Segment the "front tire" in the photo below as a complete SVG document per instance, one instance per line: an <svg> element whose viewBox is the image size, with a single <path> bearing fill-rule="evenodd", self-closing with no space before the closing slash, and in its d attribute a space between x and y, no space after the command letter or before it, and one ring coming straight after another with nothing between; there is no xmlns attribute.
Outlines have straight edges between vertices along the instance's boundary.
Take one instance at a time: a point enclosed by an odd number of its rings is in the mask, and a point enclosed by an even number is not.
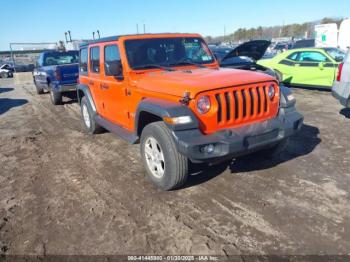
<svg viewBox="0 0 350 262"><path fill-rule="evenodd" d="M36 88L36 92L39 96L40 95L44 93L44 89L42 87L38 87L37 83L36 82L34 78L34 84Z"/></svg>
<svg viewBox="0 0 350 262"><path fill-rule="evenodd" d="M182 186L187 181L188 173L188 159L178 152L174 141L169 130L163 122L155 122L146 126L143 130L141 136L141 155L143 163L146 169L147 174L150 179L155 185L164 190L171 190Z"/></svg>

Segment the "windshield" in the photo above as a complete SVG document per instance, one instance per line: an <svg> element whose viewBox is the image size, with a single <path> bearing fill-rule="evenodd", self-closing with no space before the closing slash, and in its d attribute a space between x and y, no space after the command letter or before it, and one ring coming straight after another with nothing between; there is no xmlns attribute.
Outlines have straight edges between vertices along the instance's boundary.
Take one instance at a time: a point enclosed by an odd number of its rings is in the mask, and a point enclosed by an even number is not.
<svg viewBox="0 0 350 262"><path fill-rule="evenodd" d="M176 38L166 38L144 39L129 40L125 41L125 46L129 64L132 69L140 69L155 68L158 66L169 66L192 65L199 65L211 63L215 60L211 54L206 44L201 38L185 37L180 37Z"/></svg>
<svg viewBox="0 0 350 262"><path fill-rule="evenodd" d="M326 51L332 58L336 60L339 59L343 60L345 56L345 53L340 50L336 48L328 48L330 49L326 49Z"/></svg>
<svg viewBox="0 0 350 262"><path fill-rule="evenodd" d="M78 63L78 52L74 51L69 51L71 52L55 52L46 54L44 58L44 66L61 65L65 64Z"/></svg>

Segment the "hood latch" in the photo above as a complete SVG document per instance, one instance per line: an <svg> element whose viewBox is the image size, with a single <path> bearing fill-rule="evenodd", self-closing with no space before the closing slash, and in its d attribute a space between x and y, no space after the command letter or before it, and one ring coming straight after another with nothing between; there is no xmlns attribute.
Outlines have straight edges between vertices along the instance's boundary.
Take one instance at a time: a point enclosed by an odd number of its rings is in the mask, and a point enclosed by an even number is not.
<svg viewBox="0 0 350 262"><path fill-rule="evenodd" d="M190 92L186 91L183 96L179 101L180 103L187 106L189 103L191 99L190 96Z"/></svg>

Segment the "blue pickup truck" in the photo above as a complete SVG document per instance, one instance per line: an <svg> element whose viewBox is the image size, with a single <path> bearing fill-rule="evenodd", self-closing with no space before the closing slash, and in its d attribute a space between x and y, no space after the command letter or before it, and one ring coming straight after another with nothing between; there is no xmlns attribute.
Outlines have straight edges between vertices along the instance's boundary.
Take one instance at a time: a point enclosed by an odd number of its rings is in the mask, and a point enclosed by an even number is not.
<svg viewBox="0 0 350 262"><path fill-rule="evenodd" d="M79 56L79 51L46 51L41 53L37 61L36 66L33 72L34 83L38 94L43 94L45 90L49 91L51 100L54 105L62 104L62 93L76 90L76 88L79 72L79 66L78 62Z"/></svg>

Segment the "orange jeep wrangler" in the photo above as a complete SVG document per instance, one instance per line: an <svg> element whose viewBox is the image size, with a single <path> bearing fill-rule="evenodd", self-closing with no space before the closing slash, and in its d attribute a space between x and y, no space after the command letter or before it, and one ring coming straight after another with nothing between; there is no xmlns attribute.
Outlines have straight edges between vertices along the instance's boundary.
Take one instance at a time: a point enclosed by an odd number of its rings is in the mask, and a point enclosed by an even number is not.
<svg viewBox="0 0 350 262"><path fill-rule="evenodd" d="M131 143L140 142L143 163L150 178L156 185L165 190L169 190L183 185L187 179L189 161L194 163L215 162L259 151L270 154L280 151L290 136L302 127L303 117L295 110L295 99L289 90L278 83L273 77L261 73L232 69L221 68L201 36L197 34L145 34L109 37L88 42L80 46L80 58L79 81L77 91L83 120L89 133L97 133L103 128L117 134Z"/></svg>

